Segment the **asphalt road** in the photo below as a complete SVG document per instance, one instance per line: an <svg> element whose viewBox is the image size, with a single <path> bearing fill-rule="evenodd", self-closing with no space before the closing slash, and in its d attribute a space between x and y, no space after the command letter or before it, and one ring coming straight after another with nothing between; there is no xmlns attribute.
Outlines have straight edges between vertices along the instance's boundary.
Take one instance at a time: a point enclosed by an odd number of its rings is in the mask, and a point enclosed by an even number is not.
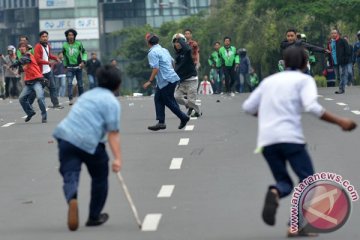
<svg viewBox="0 0 360 240"><path fill-rule="evenodd" d="M267 227L260 218L265 192L268 185L274 182L267 166L260 154L254 154L258 121L242 112L241 105L248 94L241 94L231 98L223 95L200 96L203 115L200 119L192 119L187 130L177 130L179 120L171 113L167 111L167 130L156 132L147 131L147 126L155 123L155 111L152 97L121 97L122 111L121 131L123 154L123 175L142 220L147 216L147 229L152 231L140 231L137 227L131 211L119 183L114 174L109 174L110 186L108 200L104 210L110 214L110 220L102 227L90 228L84 227L88 212L90 180L85 167L82 173L79 191L80 227L77 232L69 232L66 225L67 207L62 192L62 182L58 172L57 145L50 135L58 122L66 115L70 108L66 103L66 99L60 99L66 108L61 110L48 109L48 124L41 124L40 112L28 123L24 123L24 114L17 100L0 100L0 191L0 240L77 240L106 239L143 240L258 240L267 239L272 240L285 239L289 214L290 198L282 199L277 216L277 223L275 227ZM352 133L344 133L338 127L320 121L305 113L303 120L308 146L317 172L326 171L335 172L350 180L360 193L359 129ZM319 89L319 100L321 104L334 113L353 118L360 124L360 88L351 86L344 95L335 95L333 88ZM353 203L352 214L345 226L333 233L320 235L317 239L359 239L360 210L359 201Z"/></svg>

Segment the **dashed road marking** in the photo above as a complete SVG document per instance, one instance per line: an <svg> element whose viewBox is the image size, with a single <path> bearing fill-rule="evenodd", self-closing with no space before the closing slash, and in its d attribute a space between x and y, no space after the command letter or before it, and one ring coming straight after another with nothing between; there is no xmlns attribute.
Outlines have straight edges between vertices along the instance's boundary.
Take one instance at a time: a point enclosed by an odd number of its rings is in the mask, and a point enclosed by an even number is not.
<svg viewBox="0 0 360 240"><path fill-rule="evenodd" d="M356 110L352 111L351 112L357 115L360 115L360 111Z"/></svg>
<svg viewBox="0 0 360 240"><path fill-rule="evenodd" d="M181 138L178 145L188 145L189 141L189 138Z"/></svg>
<svg viewBox="0 0 360 240"><path fill-rule="evenodd" d="M163 185L160 190L157 196L159 198L170 198L172 194L175 187L175 185Z"/></svg>
<svg viewBox="0 0 360 240"><path fill-rule="evenodd" d="M181 169L181 165L182 165L183 158L173 158L170 165L169 169L174 170Z"/></svg>
<svg viewBox="0 0 360 240"><path fill-rule="evenodd" d="M348 104L340 102L339 102L335 104L338 104L336 105L342 106L346 106Z"/></svg>
<svg viewBox="0 0 360 240"><path fill-rule="evenodd" d="M198 118L196 117L190 117L190 120L196 120Z"/></svg>
<svg viewBox="0 0 360 240"><path fill-rule="evenodd" d="M185 127L185 131L193 131L194 127L194 125L188 125Z"/></svg>
<svg viewBox="0 0 360 240"><path fill-rule="evenodd" d="M14 122L9 122L11 123L7 123L3 125L1 126L3 127L8 127L16 123Z"/></svg>
<svg viewBox="0 0 360 240"><path fill-rule="evenodd" d="M162 216L162 214L156 213L151 213L153 214L148 214L146 215L144 220L142 224L142 231L156 231L158 227L160 220Z"/></svg>
<svg viewBox="0 0 360 240"><path fill-rule="evenodd" d="M335 99L329 98L324 98L324 100L331 101Z"/></svg>
<svg viewBox="0 0 360 240"><path fill-rule="evenodd" d="M24 119L28 116L26 115L20 118Z"/></svg>

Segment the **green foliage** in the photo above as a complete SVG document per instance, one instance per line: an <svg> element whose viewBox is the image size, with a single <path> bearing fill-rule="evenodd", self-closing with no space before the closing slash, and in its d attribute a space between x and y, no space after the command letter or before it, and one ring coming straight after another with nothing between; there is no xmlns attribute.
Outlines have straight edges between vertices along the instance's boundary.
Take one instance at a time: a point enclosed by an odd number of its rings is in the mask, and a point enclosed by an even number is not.
<svg viewBox="0 0 360 240"><path fill-rule="evenodd" d="M323 76L316 75L315 77L314 75L314 77L317 87L327 87L327 81L325 77Z"/></svg>
<svg viewBox="0 0 360 240"><path fill-rule="evenodd" d="M126 59L129 63L126 69L127 75L140 82L149 77L150 71L147 61L147 54L148 48L144 40L145 33L150 31L155 32L159 35L161 45L169 50L173 54L173 47L170 41L174 33L182 32L186 28L192 29L194 39L200 43L200 75L206 74L210 71L207 61L212 51L212 46L215 41L223 42L224 36L230 36L235 47L245 47L251 60L253 66L258 74L262 78L277 71L277 65L280 57L280 43L285 37L285 33L288 28L295 28L300 32L306 33L309 42L319 46L325 46L328 40L330 30L336 26L344 34L350 35L350 40L355 40L354 33L358 31L360 1L356 0L275 0L268 1L252 0L225 0L217 1L218 5L212 8L210 16L204 12L189 17L180 21L165 22L159 29L153 29L148 25L140 27L126 29L117 33L123 40L121 47L115 53ZM325 59L323 54L316 54L318 62L313 69L315 74L321 74L324 66ZM318 84L324 86L324 80L317 80Z"/></svg>

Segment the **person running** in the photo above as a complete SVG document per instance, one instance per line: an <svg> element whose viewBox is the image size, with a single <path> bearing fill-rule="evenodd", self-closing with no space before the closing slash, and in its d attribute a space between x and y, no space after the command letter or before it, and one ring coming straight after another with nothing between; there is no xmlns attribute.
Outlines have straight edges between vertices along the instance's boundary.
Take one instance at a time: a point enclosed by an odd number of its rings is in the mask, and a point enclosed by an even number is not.
<svg viewBox="0 0 360 240"><path fill-rule="evenodd" d="M8 45L7 50L8 54L5 56L1 55L0 58L0 62L3 67L4 67L5 71L4 76L5 74L5 93L4 100L5 98L14 97L18 97L19 94L18 89L18 84L20 80L20 77L18 69L13 69L9 67L17 61L16 50L16 48L12 45Z"/></svg>
<svg viewBox="0 0 360 240"><path fill-rule="evenodd" d="M277 184L270 185L266 194L264 207L262 213L262 217L265 223L271 226L275 225L275 217L277 209L279 205L279 199L286 197L293 191L293 183L285 164L289 162L291 167L298 177L300 182L309 176L314 174L314 170L311 159L306 148L301 121L301 116L302 112L307 112L324 121L338 125L345 131L350 131L356 128L356 123L349 119L336 116L324 109L317 101L318 96L315 81L312 77L301 72L306 68L308 59L306 52L303 48L295 47L284 50L284 58L286 70L268 77L261 82L260 84L243 104L242 107L245 112L258 117L258 137L257 144L258 148L262 148L262 153L269 166ZM298 236L308 236L313 235L301 229L296 233L287 232L289 237Z"/></svg>
<svg viewBox="0 0 360 240"><path fill-rule="evenodd" d="M41 31L39 34L40 42L35 45L34 56L37 62L37 63L42 71L43 76L47 79L48 79L49 83L46 87L49 89L50 94L50 98L53 105L50 107L60 109L65 108L59 104L59 100L58 100L55 81L53 72L51 68L52 62L51 64L50 60L55 60L53 61L59 62L59 61L58 57L52 54L51 49L48 43L48 32L46 31ZM30 103L32 103L32 100L30 100Z"/></svg>
<svg viewBox="0 0 360 240"><path fill-rule="evenodd" d="M108 186L109 158L104 144L107 138L114 158L111 169L115 172L121 171L122 161L120 142L120 106L119 101L115 98L114 93L119 88L121 83L120 72L109 64L99 69L97 76L99 86L91 90L80 96L78 100L65 119L60 122L53 132L53 136L57 139L58 145L60 166L59 170L63 178L63 189L66 200L68 204L68 217L67 222L69 230L74 231L79 227L78 200L78 188L82 162L86 165L91 178L91 197L89 209L89 216L85 226L89 227L103 225L109 218L108 213L101 213L105 204L108 192Z"/></svg>
<svg viewBox="0 0 360 240"><path fill-rule="evenodd" d="M200 117L202 114L200 108L196 103L196 97L198 85L198 78L196 69L193 60L191 47L186 42L185 36L179 33L173 36L172 41L173 46L175 51L175 71L180 78L180 81L175 91L175 98L179 105L184 105L189 110L187 115L191 115L191 113L194 109L195 113L191 117Z"/></svg>
<svg viewBox="0 0 360 240"><path fill-rule="evenodd" d="M225 76L225 85L226 91L228 95L235 96L233 89L233 88L235 81L235 74L237 69L240 62L240 59L236 49L234 46L231 46L231 38L229 37L224 37L224 46L222 46L219 50L219 54L223 64L223 72Z"/></svg>
<svg viewBox="0 0 360 240"><path fill-rule="evenodd" d="M101 63L97 58L97 56L95 52L94 52L92 53L91 54L91 59L87 60L86 65L87 72L88 76L89 84L89 89L96 87L97 83L96 75L96 71L100 68L101 64Z"/></svg>
<svg viewBox="0 0 360 240"><path fill-rule="evenodd" d="M77 31L73 29L69 29L65 31L66 42L63 45L62 50L64 57L64 65L67 70L67 75L68 89L69 105L73 105L72 81L75 75L77 82L78 92L80 96L84 91L83 85L82 70L84 68L87 58L87 53L84 48L82 43L76 39Z"/></svg>
<svg viewBox="0 0 360 240"><path fill-rule="evenodd" d="M159 43L159 37L152 33L147 33L145 37L149 48L148 57L149 64L152 69L152 72L148 81L143 84L143 88L147 89L156 78L156 87L154 99L155 104L156 116L157 124L148 127L149 130L156 131L166 129L165 118L165 106L169 108L181 121L178 129L184 128L190 119L187 115L180 110L179 106L174 97L174 92L180 78L176 73L173 67L173 60L168 50L162 47Z"/></svg>
<svg viewBox="0 0 360 240"><path fill-rule="evenodd" d="M32 117L36 114L29 100L34 91L38 102L39 107L41 111L42 119L42 123L47 123L47 114L45 102L44 90L42 85L43 81L43 76L42 72L39 67L35 58L29 51L28 43L24 41L19 43L19 48L22 55L20 59L10 67L15 68L22 66L24 73L24 79L25 85L19 97L19 101L23 109L27 115L25 122L30 121Z"/></svg>
<svg viewBox="0 0 360 240"><path fill-rule="evenodd" d="M192 51L192 56L193 62L195 66L195 67L197 71L200 67L200 49L199 45L197 41L193 40L192 35L192 30L190 29L185 29L184 31L184 35L186 39L186 40L190 47Z"/></svg>

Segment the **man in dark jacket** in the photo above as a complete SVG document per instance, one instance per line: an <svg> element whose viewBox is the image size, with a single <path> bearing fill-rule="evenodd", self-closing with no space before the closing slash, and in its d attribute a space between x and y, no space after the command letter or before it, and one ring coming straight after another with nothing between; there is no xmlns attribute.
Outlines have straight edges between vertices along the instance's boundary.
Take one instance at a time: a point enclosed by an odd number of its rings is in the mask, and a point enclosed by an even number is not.
<svg viewBox="0 0 360 240"><path fill-rule="evenodd" d="M336 94L341 94L345 93L345 86L347 82L348 76L347 65L349 61L350 55L349 47L348 44L346 40L340 37L338 30L335 29L331 31L331 39L328 44L328 49L330 50L332 63L334 67L337 79L339 82L339 90L334 93Z"/></svg>
<svg viewBox="0 0 360 240"><path fill-rule="evenodd" d="M192 56L192 50L190 46L184 41L186 41L185 37L181 34L175 34L172 41L173 43L176 55L175 60L175 71L180 78L180 82L176 89L175 94L175 98L179 105L185 105L189 110L187 115L191 115L192 109L195 110L193 117L200 117L202 114L198 105L196 105L196 98L198 83L198 78L196 68Z"/></svg>
<svg viewBox="0 0 360 240"><path fill-rule="evenodd" d="M97 86L96 72L97 70L101 65L100 61L97 58L97 56L95 52L94 52L92 53L91 54L91 59L90 59L86 62L87 74L88 74L89 88L91 89Z"/></svg>

